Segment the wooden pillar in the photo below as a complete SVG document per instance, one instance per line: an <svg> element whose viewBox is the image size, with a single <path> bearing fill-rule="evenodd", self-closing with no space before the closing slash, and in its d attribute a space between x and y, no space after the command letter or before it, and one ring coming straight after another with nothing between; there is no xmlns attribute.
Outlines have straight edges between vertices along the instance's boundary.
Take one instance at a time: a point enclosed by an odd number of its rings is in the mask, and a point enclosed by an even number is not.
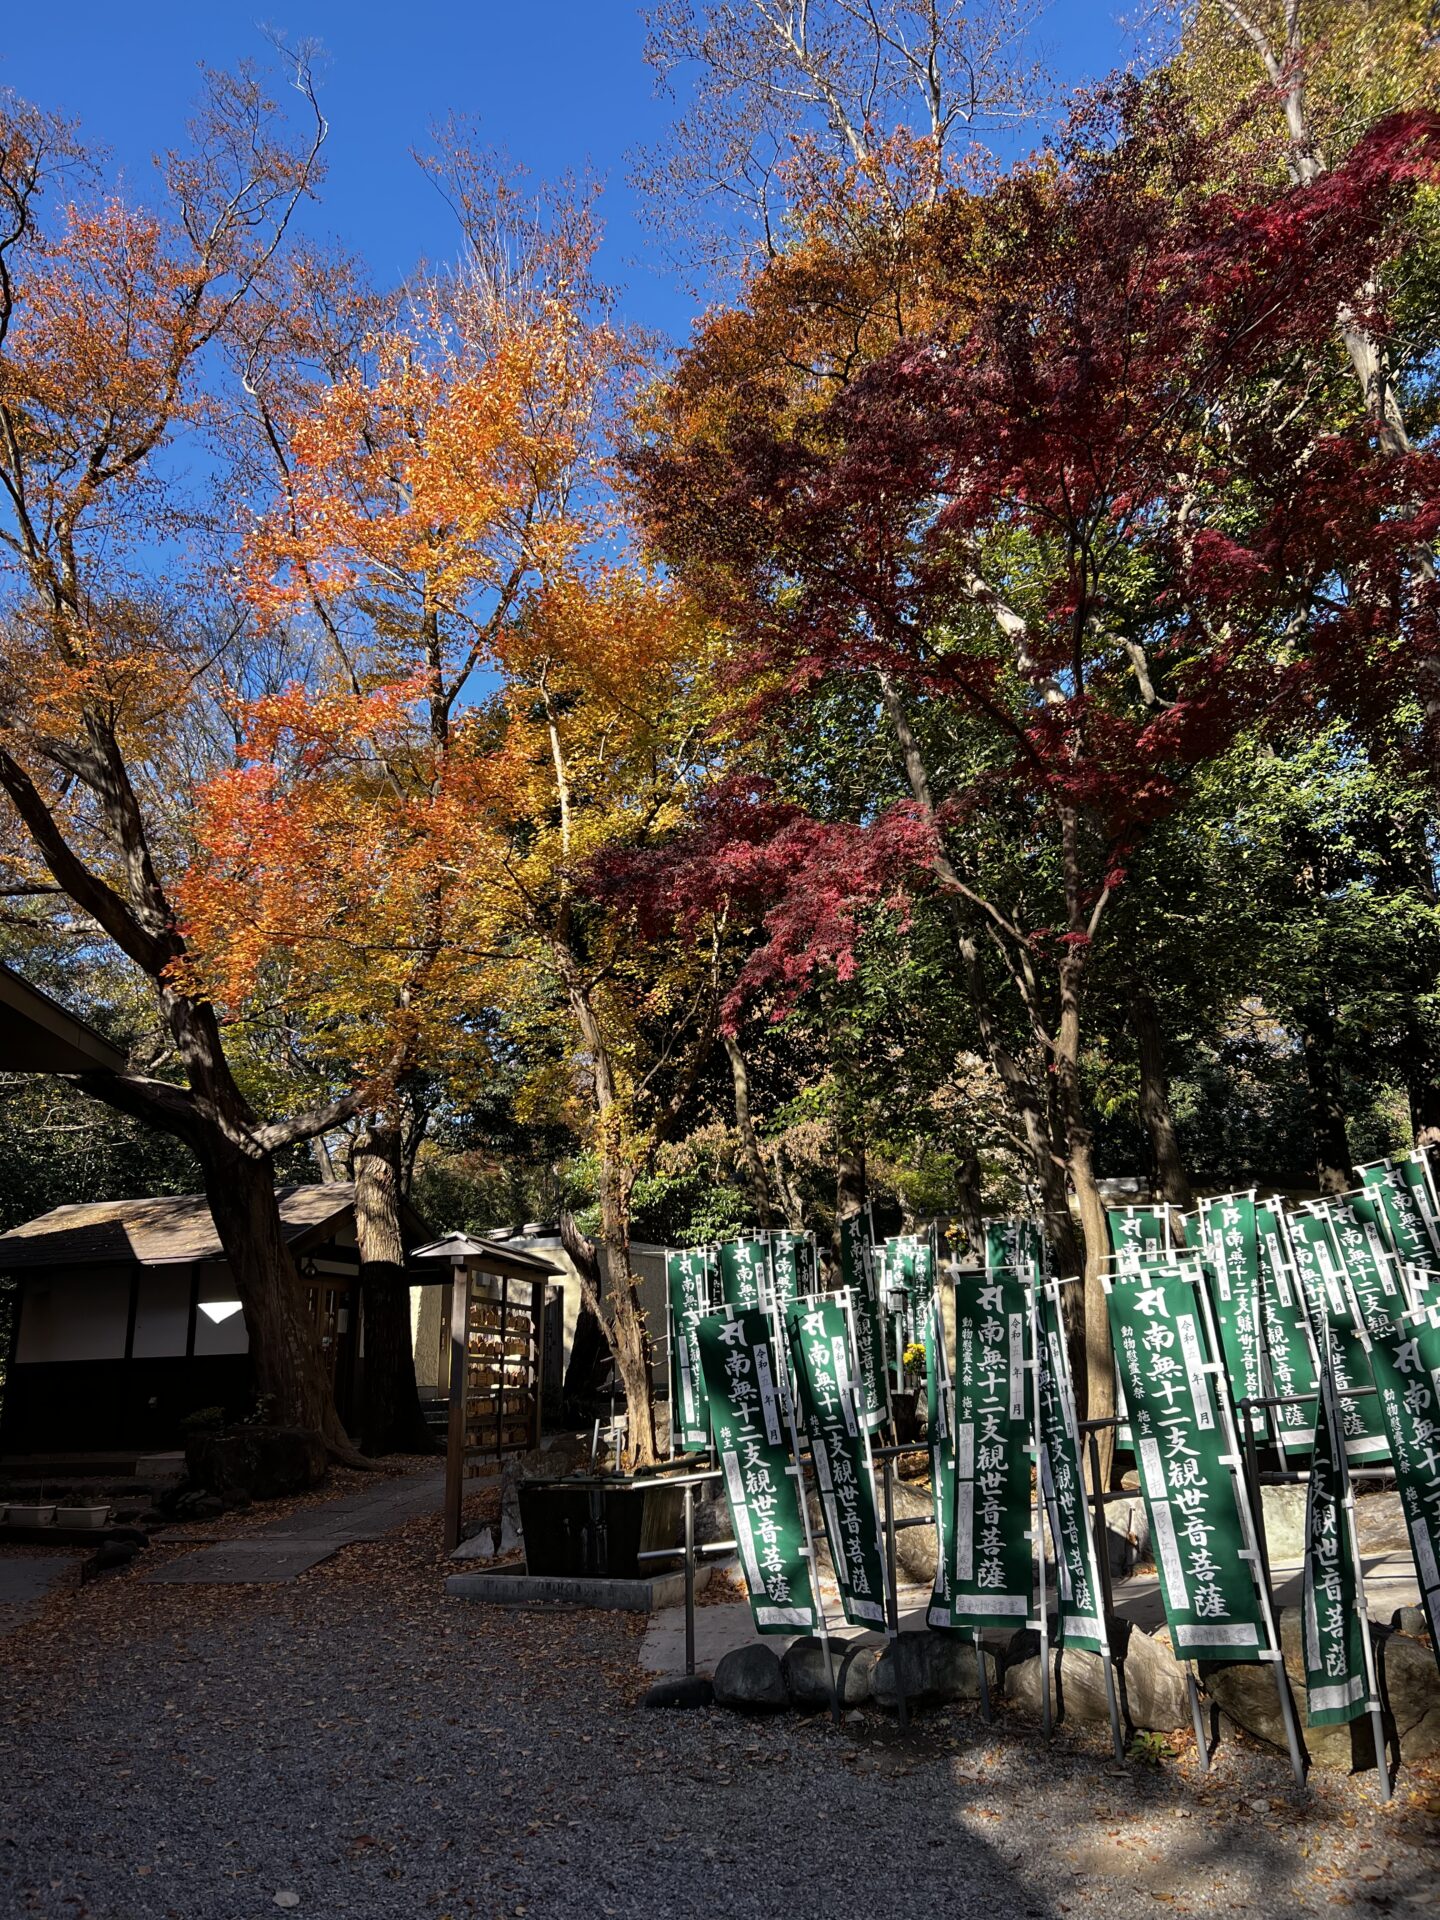
<svg viewBox="0 0 1440 1920"><path fill-rule="evenodd" d="M501 1298L499 1349L499 1364L497 1380L496 1423L496 1450L497 1462L502 1458L504 1449L504 1423L506 1369L508 1364L507 1348L508 1330L508 1295L509 1277L503 1273L500 1277Z"/></svg>
<svg viewBox="0 0 1440 1920"><path fill-rule="evenodd" d="M459 1260L453 1265L450 1304L449 1408L444 1521L444 1544L447 1555L461 1542L461 1510L465 1464L466 1411L468 1380L470 1273L465 1261Z"/></svg>
<svg viewBox="0 0 1440 1920"><path fill-rule="evenodd" d="M532 1324L533 1400L531 1442L532 1449L539 1449L541 1442L545 1327L546 1285L544 1281L537 1281L531 1286Z"/></svg>

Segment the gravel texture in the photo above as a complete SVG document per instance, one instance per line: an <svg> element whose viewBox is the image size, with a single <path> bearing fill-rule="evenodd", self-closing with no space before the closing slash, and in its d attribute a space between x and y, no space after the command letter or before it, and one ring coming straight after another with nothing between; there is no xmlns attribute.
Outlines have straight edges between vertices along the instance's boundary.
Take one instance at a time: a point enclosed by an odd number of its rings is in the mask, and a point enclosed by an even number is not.
<svg viewBox="0 0 1440 1920"><path fill-rule="evenodd" d="M720 1710L641 1711L637 1653L644 1622L620 1614L514 1613L445 1599L437 1520L423 1518L339 1554L287 1586L202 1589L144 1583L133 1570L54 1593L0 1641L0 1914L67 1920L260 1920L276 1913L385 1920L462 1915L693 1920L876 1920L892 1915L1123 1919L1157 1912L1299 1916L1353 1904L1363 1913L1434 1915L1440 1854L1440 1777L1407 1771L1392 1808L1377 1808L1371 1782L1317 1773L1307 1797L1291 1792L1284 1756L1229 1738L1204 1777L1187 1742L1156 1764L1115 1765L1102 1735L1060 1733L1048 1753L1037 1727L1012 1711L987 1730L972 1710L937 1709L905 1734L870 1710L832 1731L824 1717L744 1720Z"/></svg>

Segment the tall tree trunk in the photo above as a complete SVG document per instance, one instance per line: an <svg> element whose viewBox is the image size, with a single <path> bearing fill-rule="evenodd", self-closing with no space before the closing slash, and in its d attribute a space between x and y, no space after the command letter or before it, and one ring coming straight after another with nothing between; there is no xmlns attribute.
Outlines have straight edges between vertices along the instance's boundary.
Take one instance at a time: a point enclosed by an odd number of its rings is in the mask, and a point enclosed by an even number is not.
<svg viewBox="0 0 1440 1920"><path fill-rule="evenodd" d="M1087 914L1080 851L1080 822L1074 810L1068 807L1062 817L1062 838L1069 942L1058 967L1059 1016L1053 1055L1053 1077L1066 1136L1066 1161L1076 1197L1084 1243L1083 1295L1084 1419L1109 1420L1116 1409L1115 1368L1103 1275L1108 1246L1107 1220L1095 1176L1092 1127L1081 1081L1081 1002L1087 959L1105 896ZM1114 1454L1114 1428L1108 1426L1098 1433L1101 1491L1108 1488Z"/></svg>
<svg viewBox="0 0 1440 1920"><path fill-rule="evenodd" d="M955 1186L956 1211L965 1241L965 1247L956 1249L957 1257L968 1257L977 1261L983 1259L984 1248L982 1168L978 1154L973 1147L968 1147L963 1155Z"/></svg>
<svg viewBox="0 0 1440 1920"><path fill-rule="evenodd" d="M207 1199L244 1314L257 1393L274 1423L320 1432L333 1456L350 1463L364 1464L340 1425L316 1330L307 1323L301 1311L301 1284L282 1231L271 1159L241 1152L215 1127L201 1123L196 1139Z"/></svg>
<svg viewBox="0 0 1440 1920"><path fill-rule="evenodd" d="M366 1454L435 1453L439 1448L424 1419L416 1382L401 1213L400 1137L398 1128L376 1119L359 1133L352 1150L364 1349L363 1404L361 1412L361 1443Z"/></svg>
<svg viewBox="0 0 1440 1920"><path fill-rule="evenodd" d="M1302 1046L1311 1096L1311 1119L1317 1182L1322 1192L1339 1193L1348 1190L1353 1180L1353 1163L1335 1053L1334 1023L1328 1008L1317 1002L1307 1009L1302 1020Z"/></svg>
<svg viewBox="0 0 1440 1920"><path fill-rule="evenodd" d="M1131 995L1131 1019L1137 1045L1139 1082L1139 1111L1150 1143L1156 1196L1182 1211L1189 1211L1194 1205L1192 1189L1183 1165L1171 1106L1168 1077L1165 1069L1163 1036L1156 1004L1147 989L1136 986Z"/></svg>
<svg viewBox="0 0 1440 1920"><path fill-rule="evenodd" d="M638 1282L629 1262L629 1199L631 1180L619 1141L619 1112L613 1105L601 1114L600 1188L602 1257L605 1269L608 1336L626 1398L627 1426L626 1469L632 1471L653 1466L659 1459L653 1388L652 1347Z"/></svg>
<svg viewBox="0 0 1440 1920"><path fill-rule="evenodd" d="M623 1117L617 1094L613 1065L604 1032L588 995L572 975L569 982L570 1002L591 1060L597 1116L596 1141L599 1170L600 1221L606 1289L604 1301L592 1297L589 1303L604 1328L627 1401L627 1445L625 1465L629 1471L652 1466L658 1459L651 1344L638 1283L629 1262L629 1203L632 1179L625 1152Z"/></svg>
<svg viewBox="0 0 1440 1920"><path fill-rule="evenodd" d="M752 1117L748 1068L738 1043L732 1034L724 1033L721 1040L731 1067L736 1125L740 1146L740 1156L746 1187L758 1226L765 1230L776 1224L770 1188Z"/></svg>

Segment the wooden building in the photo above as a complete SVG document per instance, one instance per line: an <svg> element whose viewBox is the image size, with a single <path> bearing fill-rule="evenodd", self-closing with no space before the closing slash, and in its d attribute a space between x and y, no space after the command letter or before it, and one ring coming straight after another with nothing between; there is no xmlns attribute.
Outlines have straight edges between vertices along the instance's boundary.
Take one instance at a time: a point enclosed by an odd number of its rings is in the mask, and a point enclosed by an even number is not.
<svg viewBox="0 0 1440 1920"><path fill-rule="evenodd" d="M185 1416L213 1405L238 1418L252 1409L253 1389L244 1316L206 1199L184 1194L62 1206L0 1237L0 1274L15 1281L18 1299L0 1418L0 1451L9 1456L58 1452L154 1452L178 1446ZM281 1188L277 1194L284 1233L333 1374L341 1419L354 1421L364 1387L353 1188L345 1183ZM430 1237L422 1222L408 1212L403 1224L407 1249Z"/></svg>

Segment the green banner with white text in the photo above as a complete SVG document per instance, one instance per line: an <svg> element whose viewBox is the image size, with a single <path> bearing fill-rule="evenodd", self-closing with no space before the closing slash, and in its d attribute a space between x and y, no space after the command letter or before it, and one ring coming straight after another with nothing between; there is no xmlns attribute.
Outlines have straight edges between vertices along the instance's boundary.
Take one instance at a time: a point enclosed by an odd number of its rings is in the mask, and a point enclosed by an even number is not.
<svg viewBox="0 0 1440 1920"><path fill-rule="evenodd" d="M1035 1301L1038 1402L1041 1480L1056 1554L1059 1640L1064 1647L1099 1653L1108 1647L1103 1620L1103 1590L1083 1478L1080 1437L1057 1283L1037 1288Z"/></svg>
<svg viewBox="0 0 1440 1920"><path fill-rule="evenodd" d="M1285 1223L1294 1264L1307 1294L1321 1308L1330 1336L1329 1357L1334 1379L1347 1457L1352 1464L1388 1464L1389 1446L1376 1396L1356 1392L1373 1384L1366 1341L1358 1326L1358 1312L1350 1288L1346 1266L1335 1240L1330 1208L1318 1202L1288 1215Z"/></svg>
<svg viewBox="0 0 1440 1920"><path fill-rule="evenodd" d="M1365 1714L1371 1705L1361 1625L1358 1612L1355 1568L1350 1546L1344 1499L1344 1446L1339 1412L1328 1377L1320 1391L1306 1508L1305 1549L1302 1596L1302 1636L1309 1720L1315 1725L1345 1724Z"/></svg>
<svg viewBox="0 0 1440 1920"><path fill-rule="evenodd" d="M1120 1270L1111 1276L1108 1303L1112 1337L1132 1423L1135 1451L1173 1650L1179 1659L1258 1660L1266 1646L1261 1603L1244 1554L1251 1547L1240 1505L1237 1462L1232 1466L1221 1397L1229 1391L1210 1347L1199 1290L1204 1284L1196 1262Z"/></svg>
<svg viewBox="0 0 1440 1920"><path fill-rule="evenodd" d="M708 1248L667 1249L666 1264L671 1330L671 1431L678 1446L685 1448L707 1448L710 1443L709 1411L695 1334L699 1323L711 1310L712 1256Z"/></svg>
<svg viewBox="0 0 1440 1920"><path fill-rule="evenodd" d="M1406 1178L1403 1170L1388 1159L1359 1168L1364 1187L1378 1202L1384 1235L1388 1246L1400 1261L1428 1269L1440 1268L1440 1248L1427 1212L1421 1201L1422 1188L1418 1189Z"/></svg>
<svg viewBox="0 0 1440 1920"><path fill-rule="evenodd" d="M816 1629L817 1615L798 1467L792 1464L785 1400L784 1358L776 1352L770 1316L766 1311L726 1309L699 1322L698 1340L714 1435L732 1524L757 1632L805 1634Z"/></svg>
<svg viewBox="0 0 1440 1920"><path fill-rule="evenodd" d="M1033 1611L1031 1520L1032 1443L1027 1290L1022 1281L997 1273L961 1271L956 1281L955 1468L951 1606L954 1624L973 1627L1026 1625Z"/></svg>
<svg viewBox="0 0 1440 1920"><path fill-rule="evenodd" d="M873 1433L889 1421L888 1383L883 1320L871 1263L869 1222L864 1211L842 1216L839 1221L841 1284L850 1294L853 1304L857 1359L867 1428Z"/></svg>
<svg viewBox="0 0 1440 1920"><path fill-rule="evenodd" d="M824 1523L845 1619L851 1626L885 1626L886 1571L875 1497L873 1462L868 1434L862 1422L859 1391L853 1364L850 1319L841 1296L821 1296L791 1308L786 1324L799 1387L800 1404L813 1461Z"/></svg>
<svg viewBox="0 0 1440 1920"><path fill-rule="evenodd" d="M1225 1194L1204 1202L1199 1211L1200 1236L1212 1287L1211 1299L1233 1397L1253 1401L1266 1396L1262 1364L1258 1235L1254 1192ZM1252 1407L1249 1417L1254 1432L1264 1431L1264 1410Z"/></svg>
<svg viewBox="0 0 1440 1920"><path fill-rule="evenodd" d="M1277 1200L1256 1205L1256 1226L1259 1251L1261 1320L1270 1384L1276 1396L1295 1399L1297 1403L1272 1409L1272 1424L1287 1460L1307 1456L1314 1444L1316 1415L1313 1396L1319 1391L1315 1349L1284 1229L1282 1203Z"/></svg>
<svg viewBox="0 0 1440 1920"><path fill-rule="evenodd" d="M718 1250L721 1302L742 1312L759 1307L769 1309L771 1288L769 1240L761 1234L722 1243Z"/></svg>
<svg viewBox="0 0 1440 1920"><path fill-rule="evenodd" d="M936 1574L926 1622L932 1627L947 1629L957 1625L953 1605L953 1531L955 1504L955 1454L952 1422L953 1394L939 1300L932 1305L929 1351L936 1358L926 1369L927 1428L932 1480L932 1499L936 1536Z"/></svg>

